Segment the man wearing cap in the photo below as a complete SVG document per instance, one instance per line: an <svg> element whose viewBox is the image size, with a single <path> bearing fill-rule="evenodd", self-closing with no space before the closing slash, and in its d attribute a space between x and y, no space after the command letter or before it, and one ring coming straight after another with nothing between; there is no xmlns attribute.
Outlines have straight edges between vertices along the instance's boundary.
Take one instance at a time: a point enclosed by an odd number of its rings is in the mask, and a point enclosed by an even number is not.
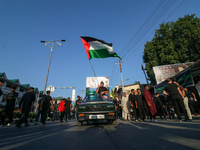
<svg viewBox="0 0 200 150"><path fill-rule="evenodd" d="M100 86L99 85L96 91L96 93L98 93L100 95L105 95L106 93L110 93L109 92L105 86L104 88L104 82L102 82L101 81Z"/></svg>
<svg viewBox="0 0 200 150"><path fill-rule="evenodd" d="M47 117L47 113L51 103L52 111L54 111L54 109L52 99L50 95L50 91L47 91L46 97L45 95L43 98L43 100L41 104L42 109L41 112L41 125L45 125L46 123L45 122Z"/></svg>
<svg viewBox="0 0 200 150"><path fill-rule="evenodd" d="M19 104L19 108L22 108L22 113L21 117L19 121L16 125L16 127L20 127L23 122L25 123L25 127L26 126L30 125L28 123L27 117L28 118L29 113L31 109L31 107L33 104L33 103L35 100L34 88L32 87L30 87L29 92L25 93L22 98Z"/></svg>
<svg viewBox="0 0 200 150"><path fill-rule="evenodd" d="M16 88L17 87L13 86L11 88L11 93L9 93L6 97L6 102L5 109L3 111L3 115L1 117L1 122L2 126L4 126L6 115L9 119L7 126L10 126L13 121L13 113L15 105L16 98L18 97L18 93L15 92Z"/></svg>
<svg viewBox="0 0 200 150"><path fill-rule="evenodd" d="M70 102L70 98L69 96L67 100L65 100L65 108L66 120L67 122L70 118L70 112L72 109L71 100Z"/></svg>

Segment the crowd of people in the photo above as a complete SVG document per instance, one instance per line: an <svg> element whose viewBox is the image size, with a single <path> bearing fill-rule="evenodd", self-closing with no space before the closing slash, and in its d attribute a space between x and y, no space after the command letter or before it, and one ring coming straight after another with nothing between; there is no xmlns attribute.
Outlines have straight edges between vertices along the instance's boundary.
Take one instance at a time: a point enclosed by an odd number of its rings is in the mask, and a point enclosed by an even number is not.
<svg viewBox="0 0 200 150"><path fill-rule="evenodd" d="M154 122L157 122L157 115L162 119L167 120L167 115L170 119L174 118L175 114L176 114L180 122L182 122L182 113L184 116L186 121L192 121L192 115L196 114L200 114L197 100L195 94L186 87L182 87L179 83L174 80L168 79L168 84L165 88L162 94L156 93L152 96L149 90L149 86L145 84L145 92L141 93L140 89L132 89L129 95L124 91L122 98L118 97L111 99L115 105L117 119L121 119L124 117L125 121L131 121L131 117L133 117L137 123L139 121L143 122L149 119ZM35 119L35 125L37 125L40 117L41 119L41 126L46 124L47 115L49 116L50 112L53 113L52 117L52 121L58 121L63 122L64 117L66 122L71 118L71 111L75 120L75 115L76 109L82 101L82 97L78 96L77 97L75 108L72 108L70 97L66 99L64 97L58 105L57 101L53 101L49 91L38 101L37 106L37 115ZM24 121L25 126L29 126L28 120L28 116L32 106L35 100L34 88L30 86L29 92L25 93L19 103L19 107L22 113L20 118L15 127L20 127ZM15 101L18 95L15 91L17 87L11 87L11 93L7 94L6 100L6 104L4 109L1 113L1 126L4 126L6 117L8 118L7 126L10 126L13 121L13 113L15 105ZM104 87L104 83L102 81L100 85L97 89L95 93L102 95L109 94L108 90ZM0 86L4 83L0 80ZM0 96L3 94L0 88Z"/></svg>
<svg viewBox="0 0 200 150"><path fill-rule="evenodd" d="M153 96L149 91L149 86L145 84L145 90L142 95L140 89L134 90L136 89L132 89L130 95L129 93L128 97L126 92L123 93L123 97L121 98L116 97L112 100L115 104L118 119L122 119L122 112L125 120L126 122L127 120L131 121L131 115L135 120L136 122L140 121L142 122L146 120L147 119L149 119L154 122L157 122L157 117L161 118L162 119L167 120L167 116L169 116L169 120L170 119L174 118L175 114L176 114L179 120L179 122L182 122L182 113L185 118L184 121L188 121L186 122L192 121L192 116L200 114L200 113L197 100L195 94L189 90L188 89L187 87L182 87L179 83L174 80L173 82L172 79L168 79L168 84L165 88L162 94L156 93Z"/></svg>
<svg viewBox="0 0 200 150"><path fill-rule="evenodd" d="M50 112L54 112L53 113L52 121L58 121L63 122L63 118L65 117L66 122L70 119L71 115L71 112L75 112L76 108L72 109L72 106L71 101L69 96L66 100L64 97L58 105L57 101L53 101L51 96L50 95L50 91L47 91L45 95L38 101L37 106L37 114L35 120L35 125L37 125L40 117L41 125L45 125L46 123L46 119L50 116ZM25 123L25 126L29 126L28 119L29 114L34 103L36 98L35 97L34 88L30 87L28 92L23 95L19 103L19 108L17 108L21 111L21 115L19 119L16 124L16 127L21 127L22 123ZM15 103L18 96L18 92L15 92L16 88L17 87L13 86L11 88L11 92L7 94L6 99L6 104L3 110L0 114L1 122L1 126L3 127L6 123L6 118L8 118L7 126L10 126L13 121L13 114L15 107ZM79 95L77 102L76 100L76 105L77 107L82 100L82 99ZM3 82L3 81L0 80L0 86L2 86ZM0 87L0 96L3 94ZM75 113L72 114L74 114L73 118L75 118Z"/></svg>

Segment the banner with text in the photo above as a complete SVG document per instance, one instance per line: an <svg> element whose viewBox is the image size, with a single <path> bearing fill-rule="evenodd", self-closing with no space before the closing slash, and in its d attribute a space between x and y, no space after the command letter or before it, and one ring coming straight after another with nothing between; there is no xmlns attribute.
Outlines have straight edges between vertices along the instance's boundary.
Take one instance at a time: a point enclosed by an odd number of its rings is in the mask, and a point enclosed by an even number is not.
<svg viewBox="0 0 200 150"><path fill-rule="evenodd" d="M158 66L154 66L153 69L157 84L162 83L160 82L164 81L169 78L173 77L173 76L187 68L195 62L189 62L187 63L176 64L166 65Z"/></svg>
<svg viewBox="0 0 200 150"><path fill-rule="evenodd" d="M86 88L97 88L98 86L99 84L100 86L100 82L104 82L104 87L107 87L108 89L109 85L109 77L87 77L86 80Z"/></svg>
<svg viewBox="0 0 200 150"><path fill-rule="evenodd" d="M187 69L183 71L184 72L179 73L173 77L174 80L175 78L177 82L184 87L188 87L194 85L190 71L190 68ZM158 93L162 93L166 86L168 84L166 80L165 81L161 83L156 85L155 88L156 92Z"/></svg>

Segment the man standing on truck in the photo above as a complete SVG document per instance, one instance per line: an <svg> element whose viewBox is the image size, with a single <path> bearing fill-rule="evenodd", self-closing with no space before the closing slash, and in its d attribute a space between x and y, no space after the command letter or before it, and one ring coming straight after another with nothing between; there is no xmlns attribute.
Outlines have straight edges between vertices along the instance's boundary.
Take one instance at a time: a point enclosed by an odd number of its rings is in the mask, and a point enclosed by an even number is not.
<svg viewBox="0 0 200 150"><path fill-rule="evenodd" d="M100 95L106 95L106 93L110 93L109 92L105 86L104 88L104 82L102 82L101 81L100 86L99 85L96 91L96 93L98 93Z"/></svg>

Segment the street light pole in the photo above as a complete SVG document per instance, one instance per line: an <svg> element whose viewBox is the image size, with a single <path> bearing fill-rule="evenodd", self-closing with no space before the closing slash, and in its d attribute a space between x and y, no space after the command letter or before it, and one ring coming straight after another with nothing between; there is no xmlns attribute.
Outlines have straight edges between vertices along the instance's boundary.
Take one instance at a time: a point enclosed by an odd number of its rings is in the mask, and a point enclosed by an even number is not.
<svg viewBox="0 0 200 150"><path fill-rule="evenodd" d="M53 38L53 41L41 41L41 43L46 43L43 45L50 47L51 50L49 62L47 72L45 83L43 94L44 95L46 90L46 86L47 84L49 71L51 62L51 60L53 49L57 47L63 45L57 41L60 41L65 42L65 40L54 40ZM55 41L58 45L54 47L54 45ZM52 43L52 46L51 47L47 44Z"/></svg>

